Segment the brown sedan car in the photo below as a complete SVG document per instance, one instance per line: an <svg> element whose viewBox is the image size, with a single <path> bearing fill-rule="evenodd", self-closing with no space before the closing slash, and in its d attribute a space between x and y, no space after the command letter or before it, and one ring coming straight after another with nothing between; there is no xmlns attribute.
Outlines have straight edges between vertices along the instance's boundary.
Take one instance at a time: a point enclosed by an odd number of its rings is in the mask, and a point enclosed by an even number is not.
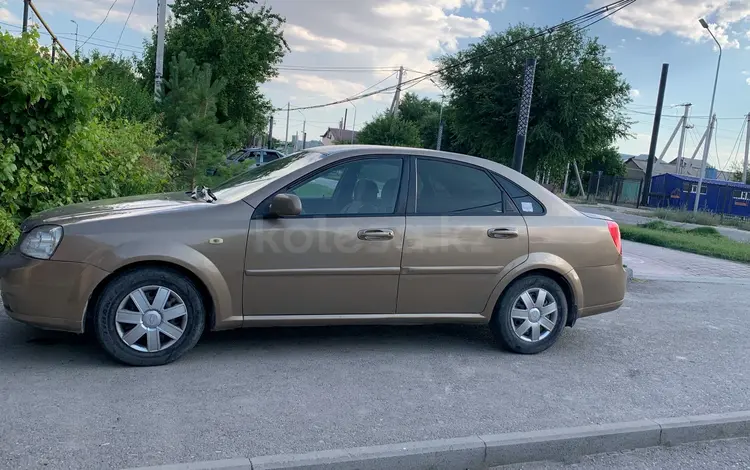
<svg viewBox="0 0 750 470"><path fill-rule="evenodd" d="M0 292L8 316L44 328L82 333L90 330L110 356L131 365L159 365L175 360L196 344L204 330L287 325L462 323L487 323L501 346L518 353L536 353L548 349L577 318L614 310L622 304L626 286L618 225L610 220L582 214L530 179L499 164L484 159L420 149L367 146L317 147L251 170L212 190L191 194L176 193L83 203L43 212L24 221L20 243L0 260Z"/></svg>

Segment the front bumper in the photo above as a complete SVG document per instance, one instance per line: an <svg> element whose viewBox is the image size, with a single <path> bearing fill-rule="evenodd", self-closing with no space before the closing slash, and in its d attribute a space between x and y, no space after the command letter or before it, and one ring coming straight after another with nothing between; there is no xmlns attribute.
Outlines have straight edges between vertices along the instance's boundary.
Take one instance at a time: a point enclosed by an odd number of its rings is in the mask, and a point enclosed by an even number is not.
<svg viewBox="0 0 750 470"><path fill-rule="evenodd" d="M7 314L13 319L46 329L76 332L83 332L86 305L94 289L109 273L93 266L82 263L47 260L37 260L26 257L17 252L12 252L0 257L0 295Z"/></svg>

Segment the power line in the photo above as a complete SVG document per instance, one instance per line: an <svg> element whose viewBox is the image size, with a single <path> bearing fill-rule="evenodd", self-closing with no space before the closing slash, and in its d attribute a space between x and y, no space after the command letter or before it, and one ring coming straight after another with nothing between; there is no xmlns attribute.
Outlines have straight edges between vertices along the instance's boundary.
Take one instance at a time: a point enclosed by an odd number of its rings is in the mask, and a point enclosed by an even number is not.
<svg viewBox="0 0 750 470"><path fill-rule="evenodd" d="M635 2L637 0L619 0L567 21L545 29L539 32L506 44L501 50L508 49L524 42L545 36L567 26L578 26L575 32L585 29L609 17ZM403 90L405 86L416 82L420 82L428 78L437 74L453 68L460 67L476 60L485 58L498 52L493 50L483 54L466 58L457 62L435 70L422 76L407 80L398 85L391 86L360 95L353 99L361 99L399 87ZM316 109L341 104L351 100L345 99L319 105L293 108L289 110L297 110ZM602 17L595 19L598 16ZM606 15L600 16L605 13Z"/></svg>
<svg viewBox="0 0 750 470"><path fill-rule="evenodd" d="M714 149L716 157L717 163L718 163L717 168L721 168L722 170L724 169L721 165L720 157L719 156L718 143L718 139L714 138ZM716 124L716 129L718 129L718 121Z"/></svg>
<svg viewBox="0 0 750 470"><path fill-rule="evenodd" d="M739 152L739 143L744 131L745 125L747 121L745 121L742 126L738 134L737 138L733 147L729 154L729 160L727 163L728 166L731 161L735 161L733 155L735 154L735 150L736 148L738 154Z"/></svg>
<svg viewBox="0 0 750 470"><path fill-rule="evenodd" d="M369 87L365 88L365 89L349 98L350 99L351 99L366 92L371 89L381 84L387 80L395 76L398 71L394 71L394 72L385 78L381 80L375 84Z"/></svg>
<svg viewBox="0 0 750 470"><path fill-rule="evenodd" d="M281 65L277 67L279 69L297 71L330 71L347 72L347 71L358 72L393 71L397 71L399 67L385 66L374 66L370 67L366 66L312 66L290 65Z"/></svg>
<svg viewBox="0 0 750 470"><path fill-rule="evenodd" d="M135 52L133 53L144 52L142 47L133 45L123 44L118 47L105 44L101 44L101 42L115 44L117 42L98 37L91 38L98 42L89 41L89 44L95 45L101 47L118 50L123 50L127 52ZM59 33L57 37L70 40L74 40L72 33ZM13 24L0 21L1 24L9 28L13 28L21 32L21 27ZM39 33L51 37L51 34L40 29Z"/></svg>
<svg viewBox="0 0 750 470"><path fill-rule="evenodd" d="M119 46L121 39L133 12L134 8L135 5L137 0L133 0L130 10L126 19L125 23L122 28L116 44L115 49Z"/></svg>
<svg viewBox="0 0 750 470"><path fill-rule="evenodd" d="M111 11L118 1L119 0L114 0L110 6L105 16L101 22L95 29L92 33L83 43L80 47L81 48L86 45L93 36L106 21Z"/></svg>
<svg viewBox="0 0 750 470"><path fill-rule="evenodd" d="M630 113L639 114L651 116L655 116L655 114L643 111L627 108L624 109ZM717 117L716 120L746 120L745 116L741 117ZM682 118L682 115L676 115L662 114L662 117L677 118ZM690 116L690 118L707 120L710 117L706 116Z"/></svg>

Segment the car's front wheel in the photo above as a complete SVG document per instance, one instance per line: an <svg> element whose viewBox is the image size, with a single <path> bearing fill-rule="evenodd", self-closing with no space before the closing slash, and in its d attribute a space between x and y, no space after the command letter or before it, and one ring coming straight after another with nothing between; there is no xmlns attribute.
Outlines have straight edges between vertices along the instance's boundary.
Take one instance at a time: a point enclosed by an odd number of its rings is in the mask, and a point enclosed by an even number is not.
<svg viewBox="0 0 750 470"><path fill-rule="evenodd" d="M127 271L110 282L99 297L95 309L94 330L99 343L112 357L126 364L137 366L148 366L161 365L174 361L195 346L203 331L205 323L205 310L200 293L192 281L181 273L167 268L151 267Z"/></svg>
<svg viewBox="0 0 750 470"><path fill-rule="evenodd" d="M506 290L490 322L490 327L497 342L506 349L520 354L534 354L544 351L554 344L565 327L568 311L565 293L556 281L544 275L530 275L514 282Z"/></svg>

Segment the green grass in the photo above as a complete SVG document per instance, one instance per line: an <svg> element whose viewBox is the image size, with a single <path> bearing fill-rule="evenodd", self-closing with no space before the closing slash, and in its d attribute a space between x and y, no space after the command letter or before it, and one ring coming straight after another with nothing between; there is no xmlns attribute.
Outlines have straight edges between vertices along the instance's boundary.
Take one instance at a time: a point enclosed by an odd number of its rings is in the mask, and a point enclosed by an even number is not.
<svg viewBox="0 0 750 470"><path fill-rule="evenodd" d="M744 230L750 231L750 221L734 218L726 217L722 217L721 214L703 211L694 212L685 210L677 210L660 208L653 211L653 216L660 219L684 223L690 223L699 225L714 226L722 225L735 227Z"/></svg>
<svg viewBox="0 0 750 470"><path fill-rule="evenodd" d="M686 229L668 225L661 221L655 221L637 226L620 225L622 239L643 243L719 258L746 263L750 263L750 244L732 240L725 237L712 227L700 227L692 229Z"/></svg>

